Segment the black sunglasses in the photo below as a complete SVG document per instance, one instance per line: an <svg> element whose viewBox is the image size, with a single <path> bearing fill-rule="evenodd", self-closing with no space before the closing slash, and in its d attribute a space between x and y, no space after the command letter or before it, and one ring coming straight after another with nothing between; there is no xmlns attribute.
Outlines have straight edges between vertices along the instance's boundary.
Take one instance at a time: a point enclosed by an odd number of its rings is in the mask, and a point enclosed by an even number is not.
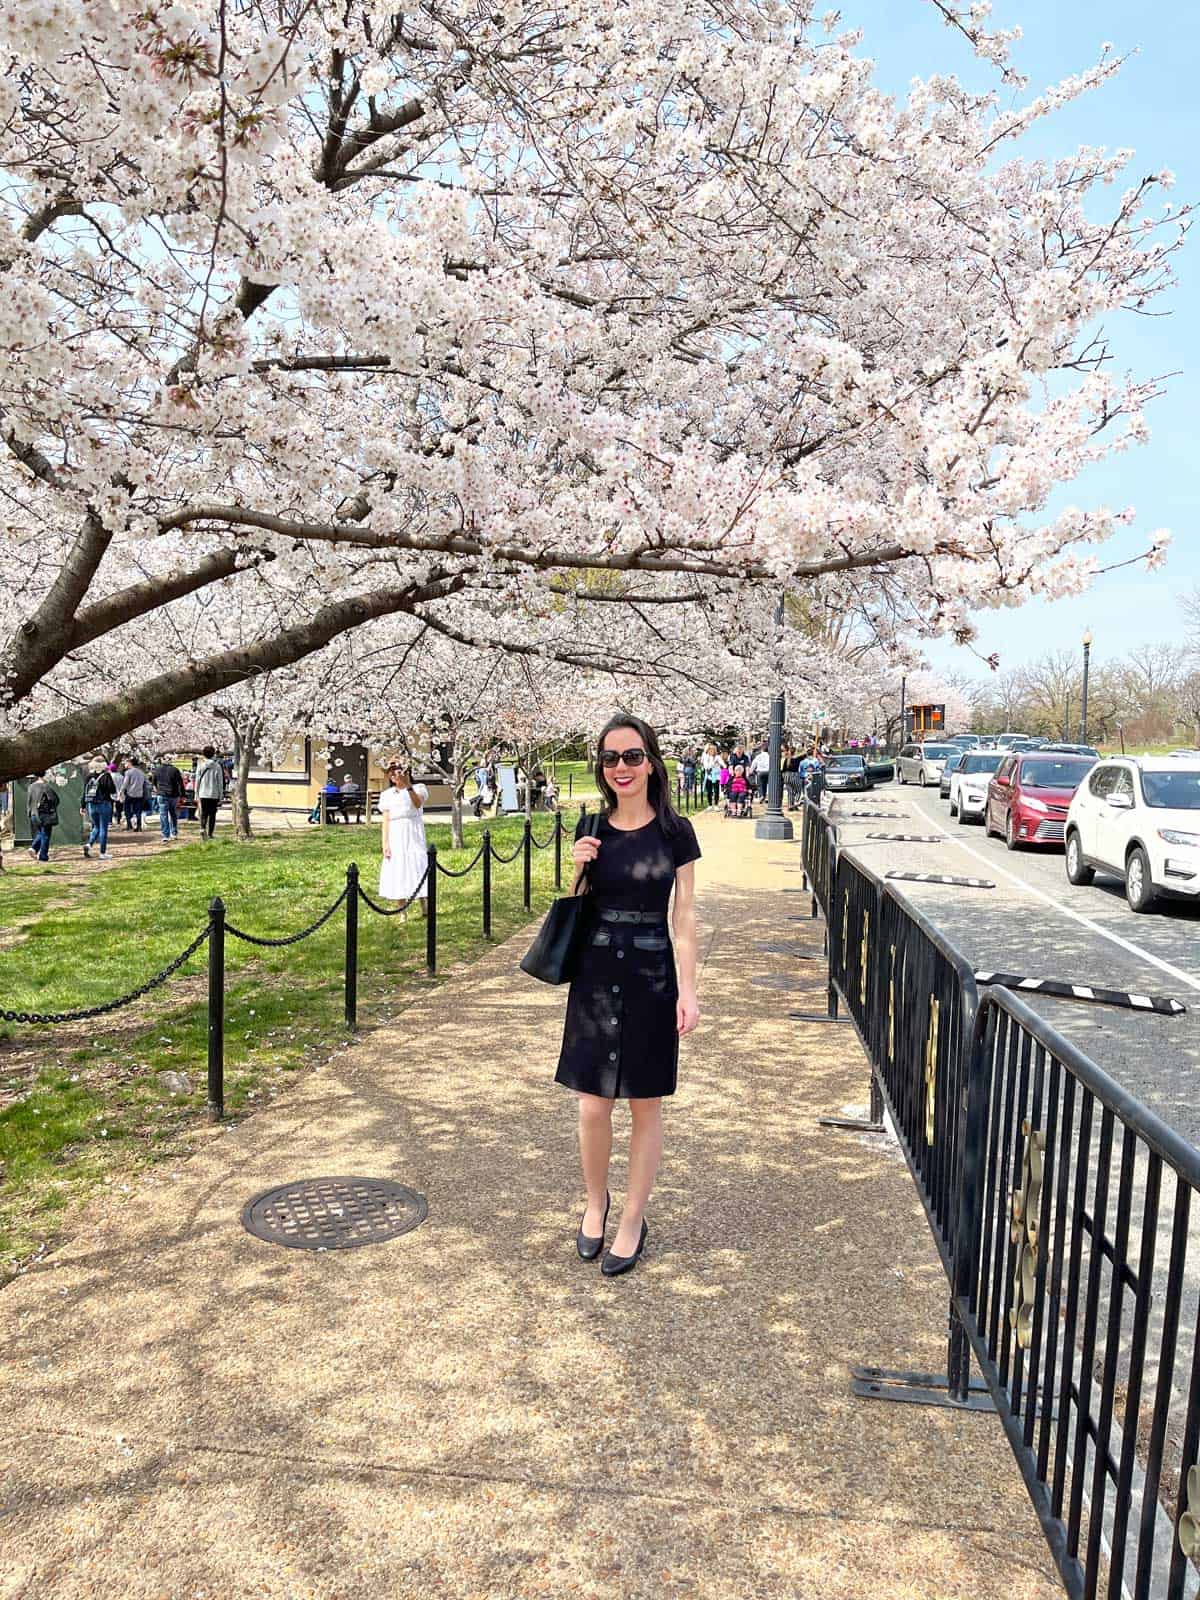
<svg viewBox="0 0 1200 1600"><path fill-rule="evenodd" d="M627 767L635 768L641 765L646 759L646 750L639 748L633 748L622 752L607 750L600 753L600 764L607 769L615 768L622 760Z"/></svg>

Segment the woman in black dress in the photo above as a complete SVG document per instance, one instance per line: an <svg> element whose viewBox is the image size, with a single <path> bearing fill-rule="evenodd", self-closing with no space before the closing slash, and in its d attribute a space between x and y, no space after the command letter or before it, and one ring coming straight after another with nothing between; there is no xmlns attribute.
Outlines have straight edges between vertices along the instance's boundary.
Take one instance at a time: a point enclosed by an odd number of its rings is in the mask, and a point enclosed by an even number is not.
<svg viewBox="0 0 1200 1600"><path fill-rule="evenodd" d="M594 838L581 818L573 849L578 893L585 870L596 913L579 968L571 984L556 1081L578 1092L581 1161L588 1199L576 1240L579 1256L591 1261L602 1252L610 1199L607 1188L614 1099L629 1099L632 1119L628 1190L619 1228L600 1266L607 1277L631 1270L642 1252L648 1232L644 1216L662 1150L662 1098L675 1092L679 1038L695 1029L698 1019L693 863L701 854L691 822L671 809L668 776L654 730L639 718L619 715L608 724L598 740L596 779L606 807ZM667 915L673 889L674 956Z"/></svg>

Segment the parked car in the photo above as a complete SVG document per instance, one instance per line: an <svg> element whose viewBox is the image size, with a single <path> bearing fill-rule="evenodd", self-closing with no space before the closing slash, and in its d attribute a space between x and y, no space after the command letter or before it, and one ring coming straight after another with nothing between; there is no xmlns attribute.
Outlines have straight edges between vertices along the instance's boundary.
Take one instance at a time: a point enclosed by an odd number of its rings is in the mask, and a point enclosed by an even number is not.
<svg viewBox="0 0 1200 1600"><path fill-rule="evenodd" d="M970 751L958 764L951 778L949 797L951 816L957 816L962 826L972 819L983 820L990 778L1006 758L1001 751Z"/></svg>
<svg viewBox="0 0 1200 1600"><path fill-rule="evenodd" d="M985 834L1000 833L1011 851L1028 844L1060 844L1064 841L1065 823L1072 795L1094 765L1090 758L1074 755L1019 751L1006 755L989 782L984 817Z"/></svg>
<svg viewBox="0 0 1200 1600"><path fill-rule="evenodd" d="M968 752L957 745L955 749L961 749L963 753L949 757L942 771L939 786L939 798L948 799L950 795L951 779L953 773L959 769Z"/></svg>
<svg viewBox="0 0 1200 1600"><path fill-rule="evenodd" d="M1084 755L1096 760L1100 759L1100 753L1098 749L1082 744L1060 743L1049 743L1039 747L1043 753L1066 753Z"/></svg>
<svg viewBox="0 0 1200 1600"><path fill-rule="evenodd" d="M1005 732L996 736L994 742L997 749L1008 750L1017 745L1023 745L1030 742L1030 736L1026 734L1013 732Z"/></svg>
<svg viewBox="0 0 1200 1600"><path fill-rule="evenodd" d="M1128 904L1134 912L1147 912L1164 896L1200 897L1200 757L1189 761L1171 757L1109 758L1096 763L1086 783L1080 785L1068 811L1066 837L1066 872L1071 884L1087 885L1097 870L1123 877Z"/></svg>
<svg viewBox="0 0 1200 1600"><path fill-rule="evenodd" d="M896 761L897 780L901 785L911 780L922 787L939 781L946 761L961 754L957 747L944 743L913 743L903 746Z"/></svg>
<svg viewBox="0 0 1200 1600"><path fill-rule="evenodd" d="M825 764L825 787L832 791L866 791L873 785L864 756L855 754L838 754L829 756Z"/></svg>
<svg viewBox="0 0 1200 1600"><path fill-rule="evenodd" d="M977 748L981 742L981 736L973 733L950 735L945 742L953 745L957 745L964 749L970 749Z"/></svg>

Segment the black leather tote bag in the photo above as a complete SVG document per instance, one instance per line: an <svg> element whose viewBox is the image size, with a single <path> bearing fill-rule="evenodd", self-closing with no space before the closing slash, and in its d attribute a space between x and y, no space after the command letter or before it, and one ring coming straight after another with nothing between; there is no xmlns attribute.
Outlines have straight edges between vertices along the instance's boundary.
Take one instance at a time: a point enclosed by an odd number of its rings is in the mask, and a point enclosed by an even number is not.
<svg viewBox="0 0 1200 1600"><path fill-rule="evenodd" d="M584 871L579 893L555 898L533 943L520 964L521 970L539 980L552 985L562 985L573 977L578 964L579 955L589 934L593 918L592 895L584 892L591 864ZM590 821L583 837L598 835L600 816L598 811Z"/></svg>

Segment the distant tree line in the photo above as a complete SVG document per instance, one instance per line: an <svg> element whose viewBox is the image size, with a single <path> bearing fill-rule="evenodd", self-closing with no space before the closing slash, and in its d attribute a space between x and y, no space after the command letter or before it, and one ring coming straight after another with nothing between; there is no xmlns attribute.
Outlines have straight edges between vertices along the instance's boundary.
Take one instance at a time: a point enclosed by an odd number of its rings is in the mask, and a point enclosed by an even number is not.
<svg viewBox="0 0 1200 1600"><path fill-rule="evenodd" d="M1116 658L1092 659L1088 682L1087 731L1089 743L1139 745L1175 742L1200 749L1200 588L1197 584L1180 603L1184 626L1166 630L1175 637L1133 648ZM981 732L1015 730L1076 742L1081 732L1083 673L1082 650L1050 651L1027 665L998 673L985 681L963 686L972 703L972 729Z"/></svg>

